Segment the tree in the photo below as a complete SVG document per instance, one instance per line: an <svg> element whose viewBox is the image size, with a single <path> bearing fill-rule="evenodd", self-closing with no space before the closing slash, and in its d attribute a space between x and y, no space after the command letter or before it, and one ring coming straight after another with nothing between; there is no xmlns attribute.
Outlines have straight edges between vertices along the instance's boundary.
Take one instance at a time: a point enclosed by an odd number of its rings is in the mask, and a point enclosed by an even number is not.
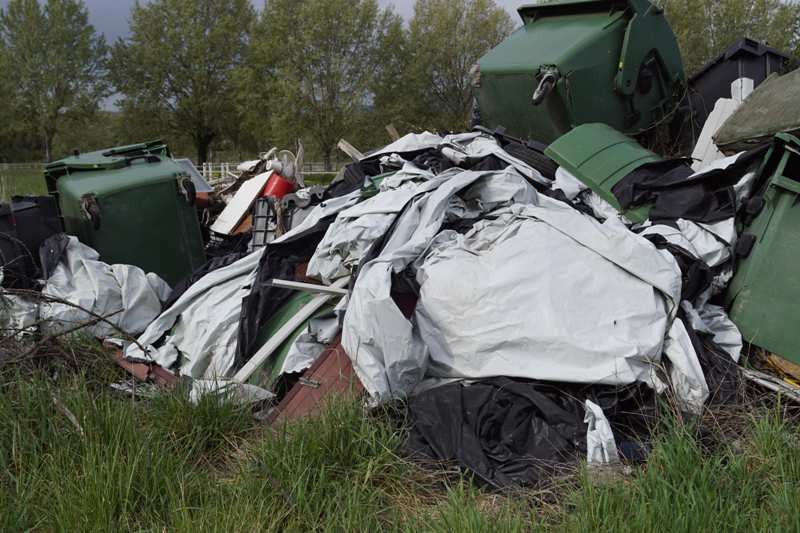
<svg viewBox="0 0 800 533"><path fill-rule="evenodd" d="M207 161L212 143L216 141L227 123L237 120L232 79L244 59L249 43L251 25L256 16L249 0L154 0L145 4L136 3L131 14L131 34L129 39L116 42L112 54L112 81L123 97L120 104L124 114L139 122L147 121L176 135L189 135L195 148L198 164Z"/></svg>
<svg viewBox="0 0 800 533"><path fill-rule="evenodd" d="M88 10L81 0L48 0L42 5L36 0L10 0L5 11L0 13L0 37L15 74L10 75L13 112L19 120L29 125L41 140L46 160L51 161L53 142L63 119L76 119L91 116L99 107L101 101L108 93L108 86L104 78L108 51L104 38L98 35L88 21Z"/></svg>
<svg viewBox="0 0 800 533"><path fill-rule="evenodd" d="M506 11L495 4L494 0L417 0L410 25L409 40L409 49L412 59L407 78L409 82L409 109L414 109L413 116L419 120L418 127L438 129L462 129L466 127L473 100L472 88L469 74L472 67L482 56L508 36L514 28L514 24Z"/></svg>
<svg viewBox="0 0 800 533"><path fill-rule="evenodd" d="M249 71L252 82L247 86L260 85L263 96L261 105L252 109L254 115L270 121L270 130L276 143L286 145L298 136L313 143L312 147L323 157L327 168L331 168L333 153L339 138L350 137L365 126L369 109L374 103L374 84L377 77L387 75L382 68L382 45L387 35L402 27L402 20L391 9L379 10L376 0L269 0L263 12L255 35Z"/></svg>
<svg viewBox="0 0 800 533"><path fill-rule="evenodd" d="M780 50L797 54L800 50L800 5L795 1L767 0L662 0L658 3L665 8L665 13L678 39L687 73L692 74L742 36L758 40Z"/></svg>

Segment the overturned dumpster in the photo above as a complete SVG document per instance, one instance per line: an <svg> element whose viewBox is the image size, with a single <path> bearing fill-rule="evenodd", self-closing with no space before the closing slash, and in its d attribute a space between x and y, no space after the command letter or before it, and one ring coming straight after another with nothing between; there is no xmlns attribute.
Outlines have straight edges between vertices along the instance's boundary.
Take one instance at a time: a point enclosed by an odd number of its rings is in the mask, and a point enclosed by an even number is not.
<svg viewBox="0 0 800 533"><path fill-rule="evenodd" d="M476 91L476 115L473 122L490 128L505 127L509 133L549 144L573 127L584 123L603 122L625 133L641 133L671 114L685 94L685 77L676 39L661 10L646 0L561 0L521 7L518 11L524 25L480 60L472 76Z"/></svg>
<svg viewBox="0 0 800 533"><path fill-rule="evenodd" d="M205 260L199 222L195 211L196 187L187 171L171 158L168 147L159 141L121 147L73 156L47 165L45 172L49 192L57 198L66 231L97 251L105 262L130 264L159 275L171 284L175 284L203 264Z"/></svg>

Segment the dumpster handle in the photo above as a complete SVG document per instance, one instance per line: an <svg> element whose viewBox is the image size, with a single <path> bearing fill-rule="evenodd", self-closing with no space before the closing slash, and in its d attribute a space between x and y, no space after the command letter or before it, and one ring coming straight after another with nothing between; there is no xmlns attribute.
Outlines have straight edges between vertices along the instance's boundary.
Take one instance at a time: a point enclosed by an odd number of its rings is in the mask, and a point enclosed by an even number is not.
<svg viewBox="0 0 800 533"><path fill-rule="evenodd" d="M542 77L538 86L534 92L531 99L531 104L535 106L540 105L553 89L561 76L556 72L551 71L545 73Z"/></svg>
<svg viewBox="0 0 800 533"><path fill-rule="evenodd" d="M194 184L190 178L184 178L179 181L179 190L188 204L191 206L194 206L196 201L196 188Z"/></svg>
<svg viewBox="0 0 800 533"><path fill-rule="evenodd" d="M126 158L126 163L129 167L134 161L140 160L144 160L148 163L158 163L162 160L158 156L151 154L142 154Z"/></svg>
<svg viewBox="0 0 800 533"><path fill-rule="evenodd" d="M101 214L99 205L98 205L96 197L92 194L87 194L82 198L81 209L85 216L92 224L94 230L96 231L100 229L101 221Z"/></svg>

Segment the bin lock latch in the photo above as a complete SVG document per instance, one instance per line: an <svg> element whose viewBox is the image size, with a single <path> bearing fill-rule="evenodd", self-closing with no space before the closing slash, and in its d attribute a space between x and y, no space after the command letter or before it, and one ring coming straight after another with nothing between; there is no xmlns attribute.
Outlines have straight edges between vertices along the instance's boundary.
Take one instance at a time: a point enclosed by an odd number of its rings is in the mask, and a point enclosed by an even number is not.
<svg viewBox="0 0 800 533"><path fill-rule="evenodd" d="M549 66L547 67L542 67L537 76L539 83L532 96L531 100L531 104L535 106L540 105L549 94L550 94L561 77L561 75L557 68L553 66Z"/></svg>
<svg viewBox="0 0 800 533"><path fill-rule="evenodd" d="M85 194L81 200L81 210L84 215L92 224L94 230L96 231L100 229L101 219L101 214L100 207L94 194Z"/></svg>

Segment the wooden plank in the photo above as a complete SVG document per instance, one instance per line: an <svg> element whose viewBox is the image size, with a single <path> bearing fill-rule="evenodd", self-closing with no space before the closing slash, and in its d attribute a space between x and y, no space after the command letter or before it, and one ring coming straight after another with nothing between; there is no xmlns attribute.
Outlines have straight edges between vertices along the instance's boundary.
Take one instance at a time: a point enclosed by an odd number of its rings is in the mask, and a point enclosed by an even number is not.
<svg viewBox="0 0 800 533"><path fill-rule="evenodd" d="M337 145L338 148L347 155L355 162L357 162L364 158L364 154L351 145L350 143L343 139L341 139Z"/></svg>
<svg viewBox="0 0 800 533"><path fill-rule="evenodd" d="M132 362L125 359L121 348L115 344L106 342L102 345L119 366L131 374L137 379L144 382L151 381L160 386L167 388L173 388L178 384L178 379L176 375L160 366L154 363L149 364Z"/></svg>
<svg viewBox="0 0 800 533"><path fill-rule="evenodd" d="M353 368L351 361L341 345L341 341L338 337L305 373L301 379L288 393L272 414L270 420L276 424L282 424L299 418L319 416L326 403L336 396L354 398L363 394L364 389Z"/></svg>

